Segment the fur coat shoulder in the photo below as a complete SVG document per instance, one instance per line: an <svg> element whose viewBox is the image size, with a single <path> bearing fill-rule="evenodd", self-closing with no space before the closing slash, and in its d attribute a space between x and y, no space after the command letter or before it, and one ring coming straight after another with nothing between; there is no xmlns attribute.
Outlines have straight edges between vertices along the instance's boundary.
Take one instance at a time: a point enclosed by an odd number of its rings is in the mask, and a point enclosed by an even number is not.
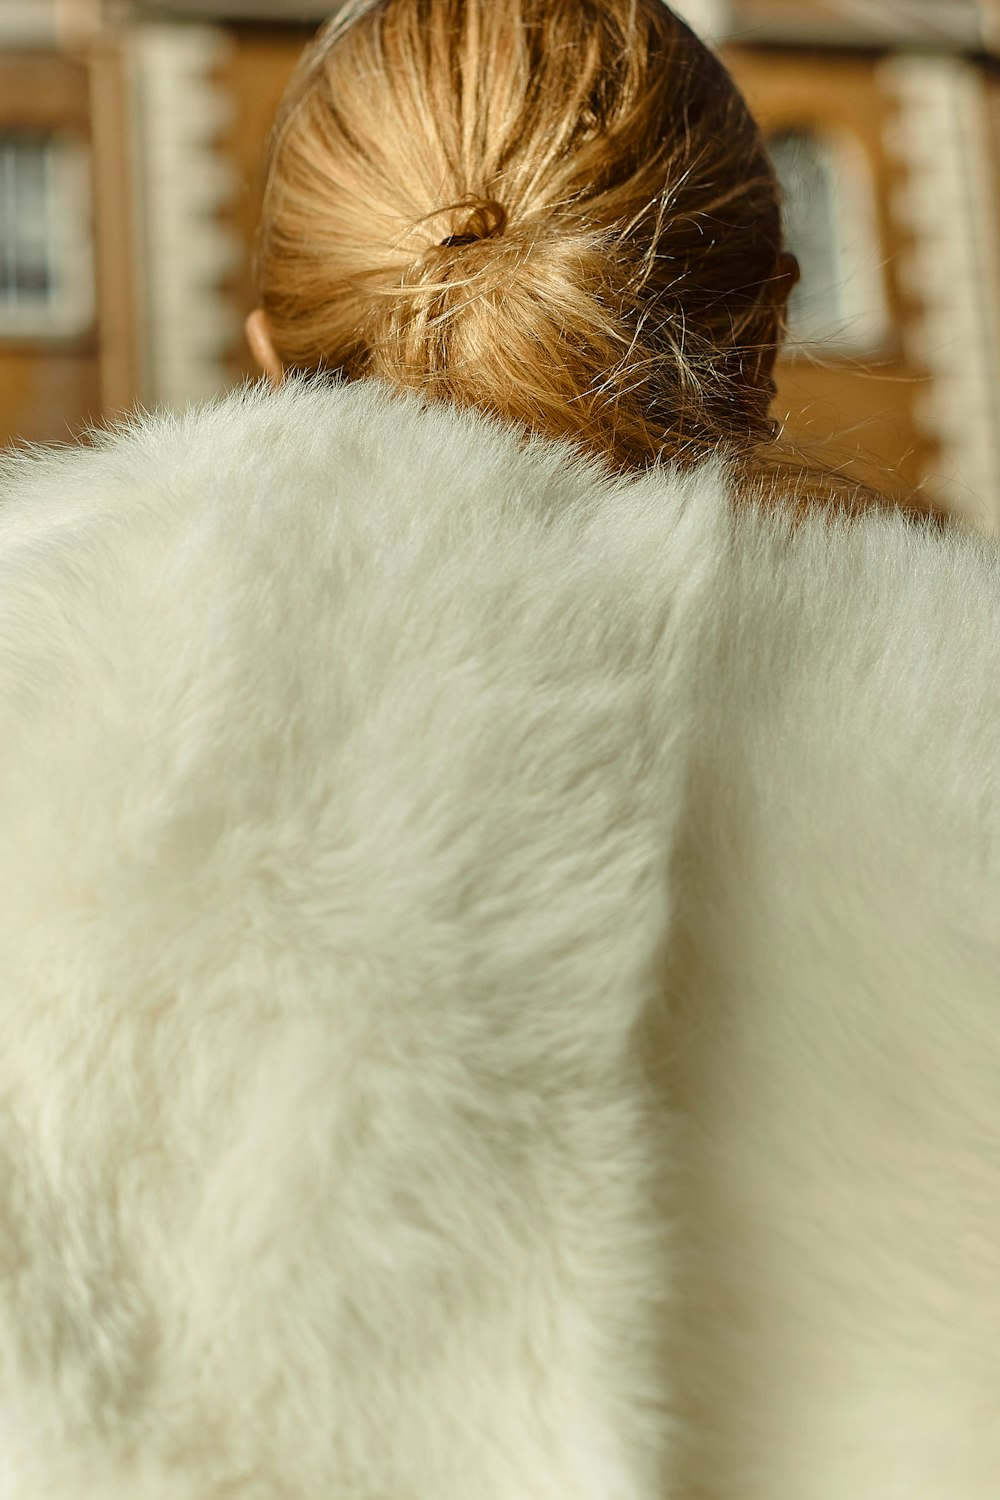
<svg viewBox="0 0 1000 1500"><path fill-rule="evenodd" d="M0 1500L996 1500L1000 1492L1000 561L991 541L925 532L885 514L845 523L734 509L722 466L616 481L569 449L368 385L244 390L181 418L145 417L88 447L4 457L0 491Z"/></svg>

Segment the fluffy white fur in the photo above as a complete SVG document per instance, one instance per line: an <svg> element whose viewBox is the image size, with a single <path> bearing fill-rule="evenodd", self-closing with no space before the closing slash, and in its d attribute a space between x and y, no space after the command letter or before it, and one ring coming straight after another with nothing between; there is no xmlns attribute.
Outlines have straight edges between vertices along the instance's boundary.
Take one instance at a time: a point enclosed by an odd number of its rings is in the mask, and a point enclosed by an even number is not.
<svg viewBox="0 0 1000 1500"><path fill-rule="evenodd" d="M721 469L616 482L565 449L365 385L244 391L181 419L147 418L88 449L10 457L0 488L0 1500L996 1500L1000 1486L1000 562L990 542L925 534L887 516L843 526L734 513Z"/></svg>

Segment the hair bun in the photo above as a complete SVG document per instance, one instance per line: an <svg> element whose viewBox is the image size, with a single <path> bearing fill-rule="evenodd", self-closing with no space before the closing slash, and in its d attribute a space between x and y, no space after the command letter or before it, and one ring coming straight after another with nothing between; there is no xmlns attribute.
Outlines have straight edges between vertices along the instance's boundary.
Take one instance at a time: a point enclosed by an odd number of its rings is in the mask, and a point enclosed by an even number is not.
<svg viewBox="0 0 1000 1500"><path fill-rule="evenodd" d="M440 242L441 248L455 248L469 245L481 240L497 238L503 235L507 224L507 214L502 205L494 200L485 200L472 205L461 229Z"/></svg>

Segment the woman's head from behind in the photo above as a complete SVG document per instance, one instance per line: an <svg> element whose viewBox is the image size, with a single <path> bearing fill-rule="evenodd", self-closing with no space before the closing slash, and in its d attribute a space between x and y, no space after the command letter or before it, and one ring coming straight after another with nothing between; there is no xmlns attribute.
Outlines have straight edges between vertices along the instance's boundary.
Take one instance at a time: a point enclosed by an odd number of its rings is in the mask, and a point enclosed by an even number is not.
<svg viewBox="0 0 1000 1500"><path fill-rule="evenodd" d="M306 55L291 86L274 136L258 250L258 285L263 318L252 330L259 348L262 328L283 367L339 369L349 378L372 377L497 414L546 434L571 437L622 467L640 467L658 457L691 459L723 440L746 444L767 435L773 359L795 263L782 255L778 191L757 128L723 67L658 0L367 0L343 14Z"/></svg>

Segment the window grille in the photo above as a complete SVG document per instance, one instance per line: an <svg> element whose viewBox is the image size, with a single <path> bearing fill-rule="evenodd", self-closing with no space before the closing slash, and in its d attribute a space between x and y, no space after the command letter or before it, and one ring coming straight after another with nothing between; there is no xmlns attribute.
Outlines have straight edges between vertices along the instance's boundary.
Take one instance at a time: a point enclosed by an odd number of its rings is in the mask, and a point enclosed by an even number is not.
<svg viewBox="0 0 1000 1500"><path fill-rule="evenodd" d="M71 337L86 332L93 319L93 273L88 191L87 151L78 140L50 132L0 131L0 338L26 338Z"/></svg>
<svg viewBox="0 0 1000 1500"><path fill-rule="evenodd" d="M767 144L782 190L785 240L799 261L802 274L789 302L788 351L819 346L859 355L875 353L886 344L889 327L873 184L859 148L853 150L837 139L803 130L790 130L773 135Z"/></svg>

